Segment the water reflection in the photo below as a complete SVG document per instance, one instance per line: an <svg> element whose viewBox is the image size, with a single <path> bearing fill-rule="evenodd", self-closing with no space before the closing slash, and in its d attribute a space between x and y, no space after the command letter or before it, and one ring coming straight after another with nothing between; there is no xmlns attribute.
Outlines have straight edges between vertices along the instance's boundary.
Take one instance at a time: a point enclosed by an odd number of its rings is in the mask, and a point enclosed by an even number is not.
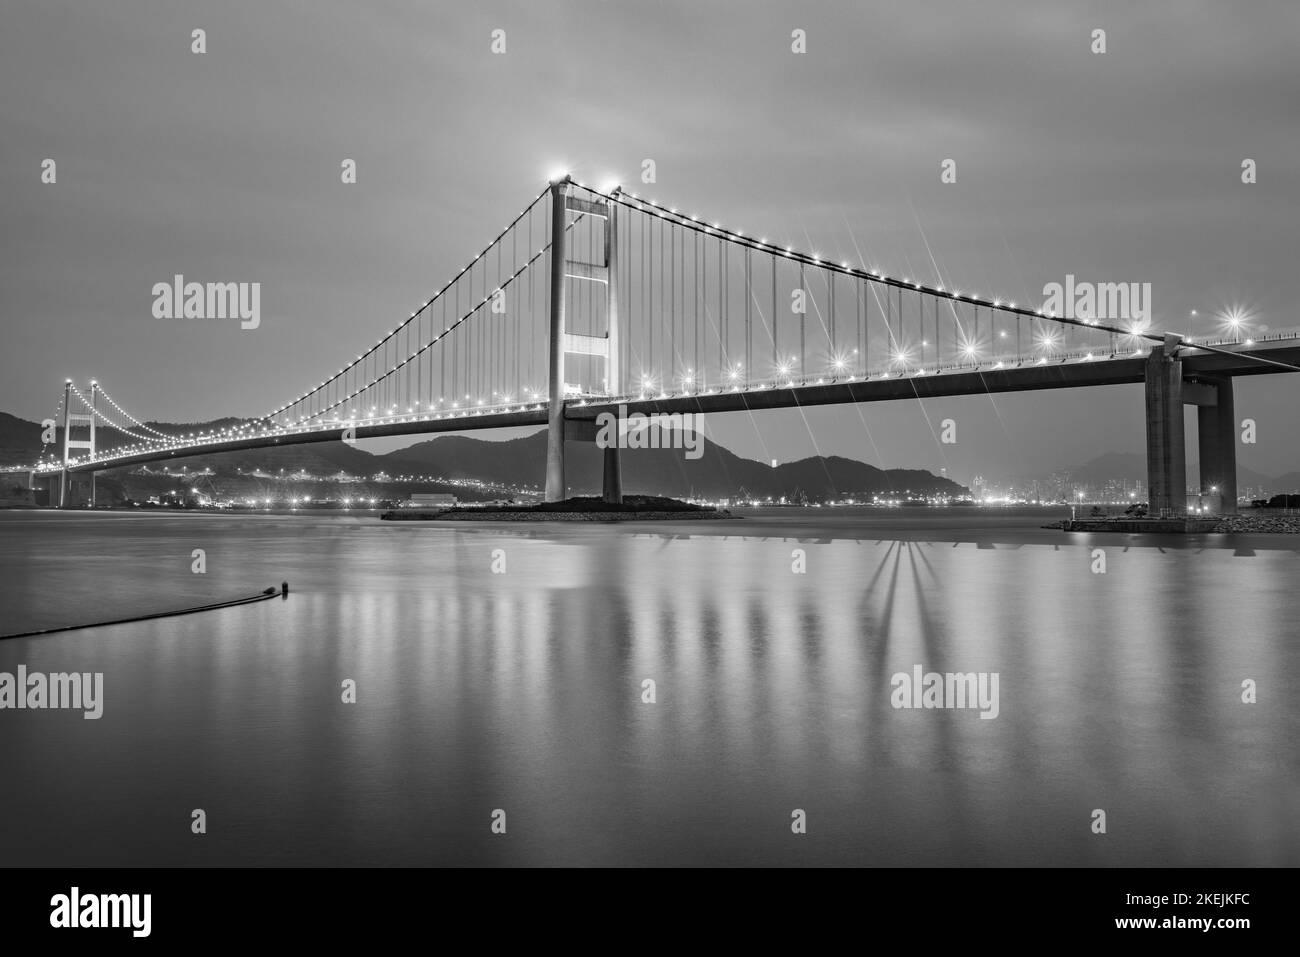
<svg viewBox="0 0 1300 957"><path fill-rule="evenodd" d="M51 638L0 643L0 668L104 670L106 717L90 723L62 714L0 713L0 738L17 783L0 793L0 831L13 859L63 863L464 863L1297 864L1295 716L1283 690L1295 682L1296 553L1280 549L1190 548L1039 538L1035 529L927 530L927 539L815 529L799 534L629 527L412 527L292 518L99 522L94 515L78 525L8 527L0 544L5 606L29 621L47 614L30 590L53 594L94 568L96 605L118 609L289 578L290 600ZM982 721L975 710L895 710L889 701L892 674L934 671L999 673L1000 717ZM189 809L204 806L220 840L199 842L187 831ZM200 583L188 571L189 547L208 547L210 575ZM495 838L487 826L494 808L507 810L508 836ZM1091 835L1089 813L1106 808L1111 832ZM1241 703L1242 679L1260 681L1260 704ZM808 811L808 835L792 836L791 809ZM1106 548L1107 573L1093 574L1094 547ZM343 680L356 681L357 704L341 702ZM642 702L644 680L655 681L656 702ZM62 557L31 561L39 543Z"/></svg>

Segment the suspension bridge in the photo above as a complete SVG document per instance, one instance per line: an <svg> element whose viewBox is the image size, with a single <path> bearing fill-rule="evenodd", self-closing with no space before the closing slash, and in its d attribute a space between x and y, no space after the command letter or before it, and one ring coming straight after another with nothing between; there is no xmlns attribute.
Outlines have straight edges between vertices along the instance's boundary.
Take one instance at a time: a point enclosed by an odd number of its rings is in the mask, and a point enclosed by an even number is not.
<svg viewBox="0 0 1300 957"><path fill-rule="evenodd" d="M95 381L86 392L66 381L54 425L62 415L61 454L46 454L28 471L32 485L48 482L52 501L72 505L71 476L89 473L91 502L96 471L225 451L409 434L531 426L547 426L546 500L565 498L565 442L594 441L601 412L631 415L726 412L1144 382L1150 509L1169 514L1186 508L1183 405L1197 406L1201 487L1218 512L1236 511L1234 377L1300 370L1300 335L1290 333L1258 338L1195 339L1132 325L1125 328L882 273L863 262L831 261L624 191L582 184L565 175L552 181L452 279L355 358L258 418L203 432L167 433L128 413ZM619 449L604 449L604 498L618 502L623 494ZM96 444L96 422L123 442L102 450Z"/></svg>

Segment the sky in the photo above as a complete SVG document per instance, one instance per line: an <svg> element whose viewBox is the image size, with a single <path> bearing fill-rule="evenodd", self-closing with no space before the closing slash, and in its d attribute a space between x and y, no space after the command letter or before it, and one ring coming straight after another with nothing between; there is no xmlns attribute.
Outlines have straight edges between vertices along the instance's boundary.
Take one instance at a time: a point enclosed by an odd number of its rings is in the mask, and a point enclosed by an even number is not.
<svg viewBox="0 0 1300 957"><path fill-rule="evenodd" d="M6 0L0 50L0 316L3 332L0 409L32 420L52 415L65 378L98 379L137 417L174 422L263 414L334 371L431 294L530 200L558 166L587 181L638 183L644 159L656 161L655 198L832 258L854 258L853 239L888 272L1032 303L1068 274L1093 282L1151 282L1155 329L1209 333L1224 310L1244 310L1252 330L1296 328L1293 288L1299 235L1300 5L1291 0L1215 3L781 2L243 2ZM946 468L955 479L1039 474L1144 446L1140 385L710 417L709 434L742 455L786 461L819 451L891 467ZM1237 416L1256 420L1258 443L1240 447L1239 464L1270 475L1300 469L1299 375L1237 380ZM256 330L154 318L152 286L176 274L262 283L262 322ZM956 445L939 444L934 424L947 417L958 423ZM343 159L357 161L357 183L340 183ZM191 53L193 29L206 31L206 53ZM1256 183L1242 183L1242 160L1255 160ZM956 183L940 182L943 160L955 161ZM805 31L806 53L792 53L792 30ZM493 30L505 30L505 53L492 53ZM44 160L55 160L56 182L42 182ZM1092 52L1096 29L1105 30L1106 52Z"/></svg>

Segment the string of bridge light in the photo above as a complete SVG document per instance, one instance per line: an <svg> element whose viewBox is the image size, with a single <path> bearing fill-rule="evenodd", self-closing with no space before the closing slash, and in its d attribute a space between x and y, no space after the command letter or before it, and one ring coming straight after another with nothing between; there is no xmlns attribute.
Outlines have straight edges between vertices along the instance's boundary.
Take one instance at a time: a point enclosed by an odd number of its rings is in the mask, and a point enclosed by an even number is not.
<svg viewBox="0 0 1300 957"><path fill-rule="evenodd" d="M113 420L101 410L95 407L78 389L73 383L69 382L68 385L71 391L90 411L92 415L101 419L109 427L120 433L147 443L154 441L147 437L136 434Z"/></svg>
<svg viewBox="0 0 1300 957"><path fill-rule="evenodd" d="M401 361L364 385L326 407L297 419L295 424L307 422L320 417L349 402L380 384L435 345L462 324L473 317L551 248L551 242L546 242L538 251L503 282L438 335ZM571 230L587 215L581 212L573 222L566 224L566 232ZM272 423L273 427L285 428L285 426ZM536 199L529 207L536 205ZM506 401L505 405L514 404Z"/></svg>
<svg viewBox="0 0 1300 957"><path fill-rule="evenodd" d="M838 272L859 279L881 283L900 289L913 290L952 302L964 302L1028 319L1049 319L1057 323L1101 331L1127 338L1161 342L1171 335L1182 345L1228 356L1240 356L1256 362L1300 372L1300 366L1262 357L1196 344L1177 332L1165 334L1115 327L1092 320L1081 320L1058 316L1055 311L1030 310L1020 307L1013 301L990 300L912 281L886 276L876 270L857 269L844 262L825 261L818 255L799 252L788 246L784 247L745 235L742 230L733 230L716 222L702 222L696 215L688 215L637 194L624 192L620 185L603 190L575 180L567 174L552 182L565 182L605 199L704 235L715 235L741 246L762 251L807 265Z"/></svg>
<svg viewBox="0 0 1300 957"><path fill-rule="evenodd" d="M269 422L276 416L300 403L334 382L372 355L399 332L405 328L451 288L485 255L495 246L546 196L550 189L549 183L496 237L449 281L395 329L384 335L368 350L334 374L292 401L285 404L256 421Z"/></svg>
<svg viewBox="0 0 1300 957"><path fill-rule="evenodd" d="M101 413L97 413L100 418L104 418L112 427L145 443L141 446L129 446L115 450L107 455L99 456L95 461L105 467L111 467L106 464L114 461L129 459L134 455L156 453L161 444L155 439L147 439L130 433L114 423ZM1300 371L1300 367L1293 365L1250 355L1246 353L1235 353L1203 345L1191 345L1192 348L1203 349L1213 352L1218 352L1231 357L1253 359L1293 371ZM170 436L170 440L172 448L190 448L199 445L212 443L203 441L204 436L211 435L215 439L219 433L202 433L186 436ZM446 418L456 418L466 415L482 415L481 410L474 412L448 413ZM291 434L296 430L277 427L263 434L270 434L276 432L283 434ZM517 406L520 411L524 410L527 404L510 402L501 406L508 410L510 406ZM47 471L58 466L47 463L43 464L38 462L35 468ZM88 458L75 458L69 460L69 465L92 461ZM647 398L644 392L639 395L635 393L628 393L622 398ZM965 369L965 365L954 365L945 368L958 369ZM538 402L533 408L540 409L546 402ZM582 407L587 404L585 398L577 404ZM755 388L761 390L769 387L761 384ZM664 393L659 398L670 398L670 394ZM234 431L222 429L220 435ZM917 370L916 375L924 375L924 370ZM783 387L789 387L794 383L787 381ZM78 396L85 403L85 397L78 392ZM935 367L935 372L940 372L943 367ZM1000 368L1003 363L999 362L994 368ZM1085 357L1090 359L1094 357L1090 353ZM717 394L717 391L703 394ZM1045 359L1038 359L1041 364ZM851 382L855 377L849 376ZM885 374L882 378L889 378ZM739 388L732 391L741 391Z"/></svg>
<svg viewBox="0 0 1300 957"><path fill-rule="evenodd" d="M606 199L706 235L717 235L739 245L782 256L816 267L831 269L863 279L970 303L1021 315L1028 318L1043 318L1041 310L1031 313L1000 301L989 301L929 287L906 280L899 280L822 260L819 256L801 253L743 235L743 231L727 229L717 222L710 226L651 200L632 194L632 201L618 187L607 193L566 176L559 180ZM397 327L379 339L371 348L334 374L269 414L240 427L240 431L252 428L260 421L274 427L274 418L315 395L366 360L407 327L460 280L473 266L508 234L545 196L556 181L551 182L479 253L447 283ZM381 382L412 358L426 350L422 349L398 366L325 408L303 417L298 421L309 421L344 404ZM1133 333L1085 322L1056 317L1053 311L1050 317L1059 322L1126 335ZM427 345L433 345L477 310L472 310ZM1159 336L1146 336L1158 340Z"/></svg>
<svg viewBox="0 0 1300 957"><path fill-rule="evenodd" d="M111 395L107 393L102 384L91 383L97 385L98 390L97 394L104 397L116 411L122 415L134 425L161 438L168 439L173 437L153 428L142 422L128 412L113 399Z"/></svg>
<svg viewBox="0 0 1300 957"><path fill-rule="evenodd" d="M70 390L86 407L94 417L99 418L108 427L113 429L122 434L150 444L153 440L146 436L142 436L132 432L112 419L102 410L98 408L83 395L73 383L69 383Z"/></svg>
<svg viewBox="0 0 1300 957"><path fill-rule="evenodd" d="M1045 313L1040 309L1031 310L1017 306L1014 301L990 300L912 281L884 275L878 271L869 271L800 251L746 235L742 230L734 230L715 222L710 223L636 194L622 191L621 187L613 187L607 192L567 177L561 180L605 199L704 235L716 236L747 248L755 249L802 264L832 271L863 280L930 295L954 302L963 302L1019 316L1030 320L1047 319L1064 324L1159 342L1165 340L1163 335L1114 327L1095 322L1058 316L1054 309Z"/></svg>
<svg viewBox="0 0 1300 957"><path fill-rule="evenodd" d="M651 200L613 188L607 192L565 177L549 184L489 244L411 316L338 373L262 419L251 421L235 428L199 435L232 435L253 428L261 420L274 430L285 431L284 425L276 425L271 419L330 385L371 355L404 329L450 289L482 258L531 212L556 182L563 182L610 201L706 236L713 235L732 243L806 265L897 288L916 291L952 302L965 302L1029 319L1050 319L1056 323L1107 332L1124 337L1163 341L1164 335L1109 327L1093 321L1083 321L1057 316L1052 309L1046 316L1041 309L1030 311L999 300L991 300L884 275L827 260L746 235L716 223L709 224ZM381 383L429 349L478 312L496 294L495 290L431 341L393 367L344 398L300 421L306 422L334 410ZM184 444L184 436L169 436L140 422L105 393L111 405L136 425L174 443ZM146 444L146 448L157 440L134 434L91 407L109 426ZM504 289L546 252L548 243L497 288ZM1244 355L1189 342L1179 337L1179 341L1191 347L1229 355ZM1250 359L1289 369L1298 367L1249 355ZM78 397L90 408L84 396L77 392Z"/></svg>
<svg viewBox="0 0 1300 957"><path fill-rule="evenodd" d="M100 457L100 461L109 461L119 458L126 458L136 454L151 454L160 448L186 448L202 444L210 444L214 440L239 441L237 433L248 427L247 424L234 428L228 428L210 432L189 433L178 435L164 435L161 439L132 433L113 422L101 412L95 413L115 429L138 440L143 444L124 446L113 450L113 454ZM285 431L277 427L262 433L267 434L274 431Z"/></svg>
<svg viewBox="0 0 1300 957"><path fill-rule="evenodd" d="M56 408L55 416L53 421L57 422L62 409L66 392L60 392L59 399ZM49 443L43 441L39 460L45 457Z"/></svg>
<svg viewBox="0 0 1300 957"><path fill-rule="evenodd" d="M378 385L417 358L475 315L493 300L498 293L502 292L534 263L545 254L551 243L547 243L495 289L435 337L392 367L346 396L308 416L303 417L299 422L306 422L326 414L347 403Z"/></svg>

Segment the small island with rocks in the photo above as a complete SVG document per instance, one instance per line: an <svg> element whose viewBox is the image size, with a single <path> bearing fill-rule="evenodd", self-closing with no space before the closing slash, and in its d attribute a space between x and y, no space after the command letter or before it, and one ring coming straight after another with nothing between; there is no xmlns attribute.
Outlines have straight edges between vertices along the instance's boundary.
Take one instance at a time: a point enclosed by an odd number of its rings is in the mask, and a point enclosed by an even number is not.
<svg viewBox="0 0 1300 957"><path fill-rule="evenodd" d="M1065 519L1042 527L1049 529L1092 532L1136 532L1202 534L1300 534L1300 515L1294 510L1257 509L1229 515L1180 515L1165 517L1096 514Z"/></svg>
<svg viewBox="0 0 1300 957"><path fill-rule="evenodd" d="M728 510L686 502L666 497L643 495L627 495L618 503L609 503L599 496L573 497L560 501L525 505L516 504L460 505L443 508L387 511L379 516L382 521L484 521L507 522L570 521L612 522L670 520L731 519L740 518Z"/></svg>

